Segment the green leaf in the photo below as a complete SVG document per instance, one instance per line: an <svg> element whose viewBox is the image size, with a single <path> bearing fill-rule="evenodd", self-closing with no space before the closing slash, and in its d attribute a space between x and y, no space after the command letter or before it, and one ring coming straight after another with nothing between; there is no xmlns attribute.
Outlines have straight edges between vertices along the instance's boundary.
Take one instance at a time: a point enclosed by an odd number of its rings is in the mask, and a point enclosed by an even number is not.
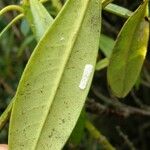
<svg viewBox="0 0 150 150"><path fill-rule="evenodd" d="M108 67L108 82L113 93L118 97L125 97L129 92L134 85L140 73L143 63L146 54L149 36L149 24L145 19L147 7L147 2L145 1L144 3L139 6L139 7L134 13L127 21L121 31L118 37L111 57L109 66Z"/></svg>
<svg viewBox="0 0 150 150"><path fill-rule="evenodd" d="M98 51L100 31L100 6L98 0L68 0L53 24L48 30L35 49L29 61L23 74L17 90L16 97L11 116L9 135L9 150L60 150L68 139L77 121L82 109L90 87L97 55ZM88 74L83 76L83 72Z"/></svg>
<svg viewBox="0 0 150 150"><path fill-rule="evenodd" d="M111 3L107 5L104 9L105 10L108 12L112 13L118 16L126 18L130 17L132 15L132 11L129 10L125 8L115 4Z"/></svg>
<svg viewBox="0 0 150 150"><path fill-rule="evenodd" d="M105 58L101 60L96 64L96 68L94 68L98 71L102 70L103 69L108 66L109 62L109 59L107 58Z"/></svg>
<svg viewBox="0 0 150 150"><path fill-rule="evenodd" d="M103 34L101 34L100 39L100 48L102 52L103 52L106 57L110 57L112 53L113 47L114 49L115 41L113 39Z"/></svg>
<svg viewBox="0 0 150 150"><path fill-rule="evenodd" d="M25 15L32 29L33 33L34 33L37 40L38 41L39 41L41 37L50 26L53 22L53 19L48 12L44 6L37 0L30 0L30 6L28 5L24 5Z"/></svg>

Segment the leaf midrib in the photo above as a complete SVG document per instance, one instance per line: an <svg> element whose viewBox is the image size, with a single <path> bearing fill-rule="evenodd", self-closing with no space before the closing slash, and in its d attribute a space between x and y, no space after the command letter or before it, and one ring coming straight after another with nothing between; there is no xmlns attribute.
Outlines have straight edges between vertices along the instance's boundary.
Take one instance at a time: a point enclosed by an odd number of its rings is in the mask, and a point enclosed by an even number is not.
<svg viewBox="0 0 150 150"><path fill-rule="evenodd" d="M133 39L134 41L134 36L135 32L140 25L137 23L137 24L133 32L132 37L130 41L129 46L128 45L129 50L127 51L126 58L127 61L125 61L125 67L124 71L125 69L124 73L125 72L123 76L123 87L121 93L124 97L125 92L124 94L124 92L126 88L126 83L125 85L126 81L125 83L126 79L127 69L127 65L129 61L128 60L130 53L129 55L130 49L131 46L132 48ZM142 18L143 14L142 12L141 15L139 18ZM140 22L141 25L141 21L143 19L140 19L140 21L137 21Z"/></svg>
<svg viewBox="0 0 150 150"><path fill-rule="evenodd" d="M75 35L73 38L74 39L71 45L71 46L68 44L70 46L69 51L70 50L68 55L63 66L63 68L61 72L60 78L59 78L57 86L54 92L53 92L54 94L52 99L54 100L55 95L56 96L58 88L60 84L61 80L62 79L65 68L71 54L71 48L72 50L76 42L77 37L78 39L78 34L82 26L82 24L84 20L86 13L86 11L88 7L90 0L88 0L88 1L85 8L82 19L81 18L81 22L80 22ZM37 148L38 143L41 136L42 132L43 129L49 114L50 110L51 106L52 108L53 102L52 100L52 102L50 101L51 102L50 107L48 111L42 126L40 131L39 134L37 141L35 144L35 147L34 145L33 150L36 150Z"/></svg>

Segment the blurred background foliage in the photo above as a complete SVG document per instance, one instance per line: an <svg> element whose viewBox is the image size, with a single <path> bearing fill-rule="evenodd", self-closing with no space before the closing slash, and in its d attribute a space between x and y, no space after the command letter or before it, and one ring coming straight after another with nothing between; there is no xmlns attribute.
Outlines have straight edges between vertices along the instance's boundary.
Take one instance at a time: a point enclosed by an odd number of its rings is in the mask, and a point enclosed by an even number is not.
<svg viewBox="0 0 150 150"><path fill-rule="evenodd" d="M85 117L92 121L94 125L110 142L116 149L121 150L149 150L150 148L150 77L150 66L149 47L148 50L147 58L145 61L142 72L136 85L127 97L118 101L110 92L107 84L106 77L106 68L100 71L96 71L95 75L87 101L85 105L85 112L81 116L77 126L70 139L66 145L65 149L101 150L102 148L98 141L94 139L84 127L85 125ZM34 37L26 20L22 19L10 29L1 37L0 42L0 113L2 113L5 109L14 95L20 78L26 64L33 50L36 45L36 41ZM107 36L100 40L100 49L98 59L99 60L105 57L105 53L103 49L111 50L113 43L126 19L117 16L109 13L105 11L103 11L102 33ZM133 11L138 7L142 0L114 0L114 3L129 9ZM17 12L12 11L0 17L0 31L17 15ZM55 18L59 10L59 5L54 6L51 0L49 0L44 4L51 15ZM5 128L0 132L0 143L7 143L8 123ZM8 5L13 4L18 4L21 2L18 0L0 0L0 9ZM63 5L65 1L60 1Z"/></svg>

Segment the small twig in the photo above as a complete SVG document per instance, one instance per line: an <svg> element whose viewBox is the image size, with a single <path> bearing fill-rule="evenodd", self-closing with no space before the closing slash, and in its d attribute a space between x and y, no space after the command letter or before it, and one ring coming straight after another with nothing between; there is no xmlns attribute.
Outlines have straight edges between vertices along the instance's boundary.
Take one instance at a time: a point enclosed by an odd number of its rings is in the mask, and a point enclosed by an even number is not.
<svg viewBox="0 0 150 150"><path fill-rule="evenodd" d="M1 10L2 15L4 12L5 14L6 18L5 16L6 20L10 21L10 19L11 21L13 17L14 19L14 15L11 13L5 13L11 11L15 12L18 11L22 13L20 14L24 14L24 10L21 6L17 5L9 5L5 7L2 1L1 4L4 8ZM12 27L12 28L15 34L18 39L21 39L21 36L18 30L15 25L13 26ZM14 7L11 7L12 6Z"/></svg>
<svg viewBox="0 0 150 150"><path fill-rule="evenodd" d="M124 134L121 130L119 126L116 127L116 128L119 134L124 140L126 144L127 144L130 149L131 150L136 150L136 149L133 144L129 139L128 136Z"/></svg>
<svg viewBox="0 0 150 150"><path fill-rule="evenodd" d="M150 76L148 71L145 67L143 70L143 72L144 76L147 81L150 82ZM147 60L146 66L147 65L148 67L150 64Z"/></svg>
<svg viewBox="0 0 150 150"><path fill-rule="evenodd" d="M3 29L0 33L0 37L2 37L3 34L13 25L19 20L23 18L24 16L24 14L21 14L17 16Z"/></svg>
<svg viewBox="0 0 150 150"><path fill-rule="evenodd" d="M132 115L139 115L146 116L150 116L150 112L148 111L143 110L129 106L124 105L122 106L119 105L118 107L109 104L109 106L106 106L94 101L89 100L88 102L87 100L86 107L87 111L91 113L100 115L105 113L106 114L113 114L117 116L126 118Z"/></svg>
<svg viewBox="0 0 150 150"><path fill-rule="evenodd" d="M103 147L104 150L115 150L115 149L110 143L105 136L100 133L101 132L97 130L91 122L87 120L85 124L86 129L87 129L93 138L97 140L99 144Z"/></svg>
<svg viewBox="0 0 150 150"><path fill-rule="evenodd" d="M9 84L4 81L4 79L0 78L0 85L2 85L4 89L5 89L8 94L14 95L15 91L13 89Z"/></svg>
<svg viewBox="0 0 150 150"><path fill-rule="evenodd" d="M119 117L126 117L127 116L126 113L121 110L116 109L109 106L106 106L97 102L93 100L88 100L86 104L86 111L90 113L98 115L106 114L109 115L107 114L115 115Z"/></svg>
<svg viewBox="0 0 150 150"><path fill-rule="evenodd" d="M127 105L120 102L116 100L111 101L113 100L109 98L100 93L95 89L93 91L95 95L105 102L108 106L113 107L113 110L125 117L129 117L131 115L139 115L146 116L150 116L150 111L142 109L137 108L130 106Z"/></svg>
<svg viewBox="0 0 150 150"><path fill-rule="evenodd" d="M147 81L142 80L141 83L142 84L146 87L150 88L150 83Z"/></svg>
<svg viewBox="0 0 150 150"><path fill-rule="evenodd" d="M102 23L108 30L109 28L109 32L111 32L115 34L116 35L117 35L119 31L117 31L115 27L110 24L109 22L104 19L103 18Z"/></svg>
<svg viewBox="0 0 150 150"><path fill-rule="evenodd" d="M140 125L139 130L140 137L139 135L141 142L142 140L142 148L140 149L148 149L148 147L146 143L146 140L145 139L147 135L146 136L147 131L149 131L148 127L149 129L150 127L150 122L148 122L144 123L141 127Z"/></svg>
<svg viewBox="0 0 150 150"><path fill-rule="evenodd" d="M100 114L109 113L107 111L108 107L99 103L92 99L88 99L86 102L86 111L94 114Z"/></svg>
<svg viewBox="0 0 150 150"><path fill-rule="evenodd" d="M148 107L148 106L143 104L139 98L137 97L133 91L131 91L131 95L136 103L139 107L150 111L150 107Z"/></svg>

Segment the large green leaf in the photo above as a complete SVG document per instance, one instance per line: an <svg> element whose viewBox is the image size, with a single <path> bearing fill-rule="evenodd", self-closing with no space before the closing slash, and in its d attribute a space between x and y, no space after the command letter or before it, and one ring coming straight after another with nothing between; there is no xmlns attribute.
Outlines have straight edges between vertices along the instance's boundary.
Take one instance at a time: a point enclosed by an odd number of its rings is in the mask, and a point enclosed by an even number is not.
<svg viewBox="0 0 150 150"><path fill-rule="evenodd" d="M147 5L147 1L144 2L144 3L139 6L139 7L134 13L127 21L121 31L118 37L111 57L109 66L108 67L108 82L110 86L113 93L118 97L125 97L129 92L134 85L138 77L141 70L146 53L149 35L149 23L145 20Z"/></svg>
<svg viewBox="0 0 150 150"><path fill-rule="evenodd" d="M39 39L40 40L41 37L53 22L53 19L48 12L44 7L39 1L40 0L29 0L30 4L27 4L22 7L24 7L26 19L27 19L38 42Z"/></svg>
<svg viewBox="0 0 150 150"><path fill-rule="evenodd" d="M17 90L16 97L11 116L9 135L9 150L59 150L62 148L69 137L77 121L84 104L86 97L88 93L92 78L98 50L100 30L100 6L98 0L68 0L60 13L51 27L43 37L35 49L29 61L23 74Z"/></svg>

